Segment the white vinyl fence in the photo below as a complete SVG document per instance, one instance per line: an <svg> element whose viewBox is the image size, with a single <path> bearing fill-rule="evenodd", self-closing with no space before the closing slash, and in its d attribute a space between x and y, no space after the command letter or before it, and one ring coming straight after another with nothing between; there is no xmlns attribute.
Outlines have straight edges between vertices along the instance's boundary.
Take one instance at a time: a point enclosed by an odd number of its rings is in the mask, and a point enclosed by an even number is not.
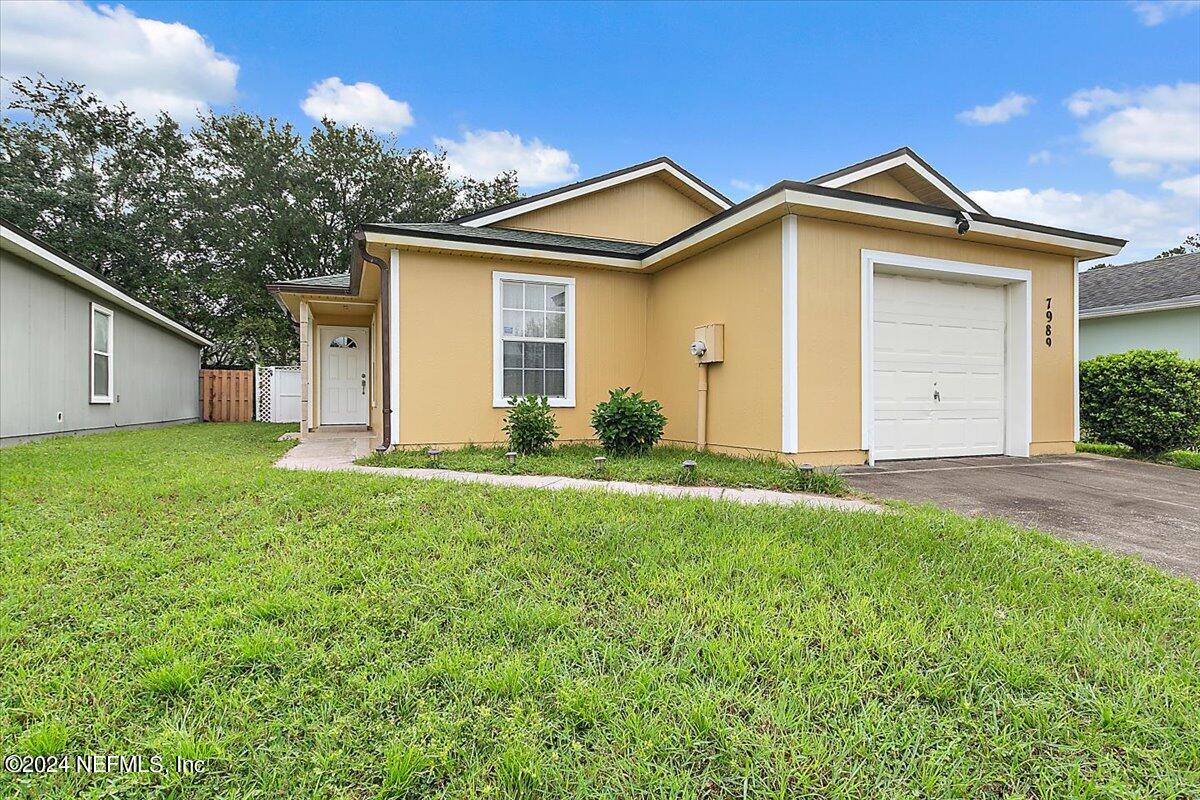
<svg viewBox="0 0 1200 800"><path fill-rule="evenodd" d="M300 422L300 368L296 366L256 366L256 420L271 422Z"/></svg>

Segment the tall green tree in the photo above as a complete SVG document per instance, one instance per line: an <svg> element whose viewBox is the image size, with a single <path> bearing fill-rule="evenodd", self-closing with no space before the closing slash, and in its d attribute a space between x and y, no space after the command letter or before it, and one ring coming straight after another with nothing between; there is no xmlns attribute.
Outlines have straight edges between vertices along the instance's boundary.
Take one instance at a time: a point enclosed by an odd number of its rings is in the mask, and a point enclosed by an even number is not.
<svg viewBox="0 0 1200 800"><path fill-rule="evenodd" d="M189 310L198 298L179 239L193 213L188 204L193 185L186 140L177 124L165 114L148 123L121 106L108 108L74 82L55 83L40 79L18 79L12 83L12 101L0 127L0 215L43 238L142 299L172 315L190 319ZM14 122L8 111L25 112L30 118Z"/></svg>
<svg viewBox="0 0 1200 800"><path fill-rule="evenodd" d="M399 147L395 140L356 126L340 126L327 119L309 131L247 113L208 114L186 131L165 115L146 122L122 106L106 107L80 84L23 78L11 82L12 101L0 128L0 215L63 249L133 293L208 336L215 344L206 354L207 363L293 362L297 354L294 328L262 287L272 281L340 272L348 267L350 233L360 223L376 221L442 221L518 198L516 174L504 173L491 180L453 179L443 153Z"/></svg>

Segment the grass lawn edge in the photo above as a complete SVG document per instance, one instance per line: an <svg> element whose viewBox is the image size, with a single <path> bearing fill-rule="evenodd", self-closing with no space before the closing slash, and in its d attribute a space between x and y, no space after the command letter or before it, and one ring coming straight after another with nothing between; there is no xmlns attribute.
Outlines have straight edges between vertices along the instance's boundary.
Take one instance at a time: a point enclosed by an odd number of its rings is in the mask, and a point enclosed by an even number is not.
<svg viewBox="0 0 1200 800"><path fill-rule="evenodd" d="M542 454L517 457L515 464L507 463L505 447L483 447L474 445L441 451L437 457L431 457L424 448L399 448L384 454L373 454L354 460L357 466L371 468L430 468L501 475L554 477L664 485L766 490L838 497L856 497L835 469L802 469L798 466L770 457L744 457L669 445L660 445L647 454L634 456L611 456L592 443L563 443ZM685 460L696 462L690 475L682 465ZM594 460L597 456L606 457L599 467Z"/></svg>

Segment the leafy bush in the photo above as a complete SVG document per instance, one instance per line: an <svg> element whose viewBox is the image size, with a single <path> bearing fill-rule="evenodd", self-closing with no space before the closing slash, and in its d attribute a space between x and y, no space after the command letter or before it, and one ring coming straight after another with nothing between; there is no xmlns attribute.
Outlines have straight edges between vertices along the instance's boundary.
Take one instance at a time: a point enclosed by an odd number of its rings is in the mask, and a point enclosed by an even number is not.
<svg viewBox="0 0 1200 800"><path fill-rule="evenodd" d="M593 411L591 421L601 443L607 452L617 455L641 454L649 451L661 437L668 419L661 413L661 404L655 400L644 400L640 392L629 394L629 387L610 390L609 399L598 404Z"/></svg>
<svg viewBox="0 0 1200 800"><path fill-rule="evenodd" d="M1133 350L1125 353L1099 356L1080 364L1080 423L1090 437L1102 442L1127 445L1137 454L1153 456L1179 448L1194 447L1200 439L1200 361L1183 359L1176 353L1168 351Z"/></svg>
<svg viewBox="0 0 1200 800"><path fill-rule="evenodd" d="M508 435L510 449L524 455L536 454L550 447L558 436L556 421L546 397L531 396L509 398L510 407L506 415L503 431Z"/></svg>

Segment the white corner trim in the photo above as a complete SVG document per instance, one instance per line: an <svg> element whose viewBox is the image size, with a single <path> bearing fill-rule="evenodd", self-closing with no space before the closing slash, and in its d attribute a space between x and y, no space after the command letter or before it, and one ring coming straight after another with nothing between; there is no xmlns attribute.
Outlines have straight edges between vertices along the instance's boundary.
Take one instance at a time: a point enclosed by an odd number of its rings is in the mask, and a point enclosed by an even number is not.
<svg viewBox="0 0 1200 800"><path fill-rule="evenodd" d="M1079 258L1073 258L1073 279L1072 292L1073 314L1073 348L1072 352L1073 368L1073 435L1075 443L1080 441L1080 377L1079 365L1080 343L1079 284Z"/></svg>
<svg viewBox="0 0 1200 800"><path fill-rule="evenodd" d="M394 445L399 444L400 428L400 321L400 251L394 248L389 251L389 291L388 318L390 361L389 373L391 413L386 423L390 431L390 442Z"/></svg>
<svg viewBox="0 0 1200 800"><path fill-rule="evenodd" d="M666 172L692 189L722 210L729 208L730 204L690 177L667 163L657 163L599 181L508 208L502 209L462 224L469 227L481 227L603 190L662 172Z"/></svg>
<svg viewBox="0 0 1200 800"><path fill-rule="evenodd" d="M115 377L114 364L115 342L115 316L112 310L94 302L89 302L89 348L88 352L89 396L89 404L113 404ZM103 354L108 358L108 375L107 394L95 394L95 356L98 352L96 346L95 316L97 312L108 318L108 349Z"/></svg>
<svg viewBox="0 0 1200 800"><path fill-rule="evenodd" d="M839 188L879 173L885 172L898 166L908 166L949 198L962 210L972 213L979 213L979 208L971 203L964 194L932 173L920 163L904 152L892 158L819 183L818 185L830 188Z"/></svg>
<svg viewBox="0 0 1200 800"><path fill-rule="evenodd" d="M305 327L307 338L305 345L306 352L301 356L307 362L307 374L302 376L307 384L303 387L306 398L306 410L302 415L302 433L307 433L315 429L314 414L314 395L315 373L313 363L313 359L316 352L314 345L315 328L309 303L305 300L300 300L300 321Z"/></svg>
<svg viewBox="0 0 1200 800"><path fill-rule="evenodd" d="M782 340L781 344L782 382L782 452L795 453L799 452L798 433L798 222L796 215L787 214L782 219L781 286L782 304Z"/></svg>
<svg viewBox="0 0 1200 800"><path fill-rule="evenodd" d="M0 226L0 244L4 249L15 253L52 273L168 330L196 344L209 347L212 342L112 286L36 242Z"/></svg>
<svg viewBox="0 0 1200 800"><path fill-rule="evenodd" d="M493 322L492 353L493 359L492 408L509 408L509 402L503 391L503 330L502 285L505 280L548 283L562 285L567 288L566 341L564 360L564 398L547 398L549 405L556 408L574 408L576 404L575 358L576 354L576 310L575 277L555 276L528 273L492 271L493 302Z"/></svg>
<svg viewBox="0 0 1200 800"><path fill-rule="evenodd" d="M869 464L875 464L873 394L874 350L874 278L877 266L898 268L903 272L927 273L926 277L954 277L981 278L1007 285L1005 420L1005 455L1026 457L1030 454L1032 439L1032 271L863 249L861 253L860 291L861 305L860 329L861 393L861 449L867 451Z"/></svg>

